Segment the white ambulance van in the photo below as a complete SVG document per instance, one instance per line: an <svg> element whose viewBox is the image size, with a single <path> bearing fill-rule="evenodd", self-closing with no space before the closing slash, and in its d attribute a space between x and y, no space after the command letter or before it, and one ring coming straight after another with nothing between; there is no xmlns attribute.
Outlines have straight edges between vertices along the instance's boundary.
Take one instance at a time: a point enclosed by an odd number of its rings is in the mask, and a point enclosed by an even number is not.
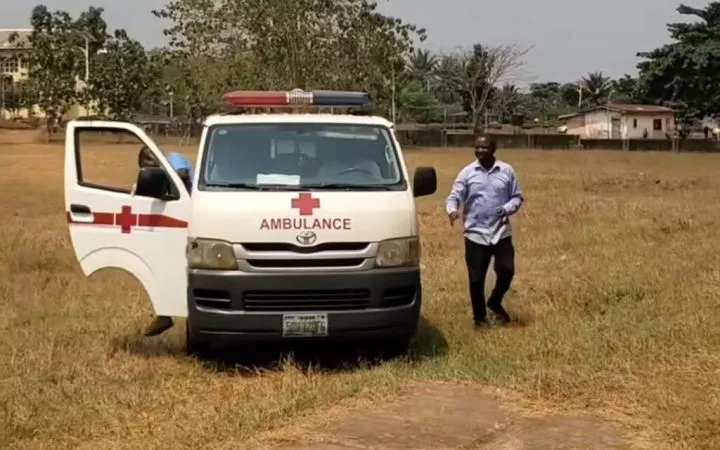
<svg viewBox="0 0 720 450"><path fill-rule="evenodd" d="M208 116L204 122L190 191L184 185L156 144L137 125L112 121L70 121L67 126L65 161L65 202L72 245L86 277L103 268L119 268L135 276L147 292L157 316L187 318L187 351L200 352L219 339L244 342L295 340L367 340L377 338L393 351L406 351L418 325L422 298L418 226L414 198L436 192L436 170L420 166L411 179L391 122L382 117L304 111L300 113L225 114ZM132 133L149 148L161 166L139 169L136 184L120 191L101 188L83 180L80 133L90 131ZM224 101L237 107L347 108L368 106L369 95L356 92L295 90L289 92L241 91L225 94Z"/></svg>

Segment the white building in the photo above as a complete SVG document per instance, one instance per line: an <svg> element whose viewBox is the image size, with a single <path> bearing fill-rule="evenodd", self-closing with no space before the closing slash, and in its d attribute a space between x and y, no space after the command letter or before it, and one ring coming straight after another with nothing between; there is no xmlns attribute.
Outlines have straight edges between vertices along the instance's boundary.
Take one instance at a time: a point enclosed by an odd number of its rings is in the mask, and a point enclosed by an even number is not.
<svg viewBox="0 0 720 450"><path fill-rule="evenodd" d="M32 116L40 118L45 116L45 112L36 105L30 110L23 108L10 109L5 105L4 96L18 84L27 79L28 75L28 55L32 50L29 40L33 29L20 28L14 29L6 29L0 28L0 120L11 118L28 118ZM92 109L88 110L81 105L73 105L63 118L70 119L95 113ZM84 81L78 79L77 89L83 89L85 85Z"/></svg>
<svg viewBox="0 0 720 450"><path fill-rule="evenodd" d="M28 50L28 38L33 30L29 29L0 29L0 75L11 80L11 82L16 83L27 77L27 62L26 57Z"/></svg>
<svg viewBox="0 0 720 450"><path fill-rule="evenodd" d="M636 139L644 137L647 131L647 138L664 139L675 132L675 112L672 108L654 105L624 104L608 104L571 114L564 115L559 117L567 128L567 133L587 138Z"/></svg>

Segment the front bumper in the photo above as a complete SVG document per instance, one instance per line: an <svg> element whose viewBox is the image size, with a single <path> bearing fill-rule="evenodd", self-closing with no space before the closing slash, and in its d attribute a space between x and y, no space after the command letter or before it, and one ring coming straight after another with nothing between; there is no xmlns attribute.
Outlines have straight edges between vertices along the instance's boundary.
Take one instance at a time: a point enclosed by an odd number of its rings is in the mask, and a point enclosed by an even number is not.
<svg viewBox="0 0 720 450"><path fill-rule="evenodd" d="M191 270L188 274L188 319L193 334L204 339L219 338L246 341L275 341L283 339L283 314L308 312L328 314L328 334L326 339L333 340L358 339L381 337L411 337L415 334L420 314L422 299L419 268L397 269L375 269L359 272L315 273L255 273Z"/></svg>

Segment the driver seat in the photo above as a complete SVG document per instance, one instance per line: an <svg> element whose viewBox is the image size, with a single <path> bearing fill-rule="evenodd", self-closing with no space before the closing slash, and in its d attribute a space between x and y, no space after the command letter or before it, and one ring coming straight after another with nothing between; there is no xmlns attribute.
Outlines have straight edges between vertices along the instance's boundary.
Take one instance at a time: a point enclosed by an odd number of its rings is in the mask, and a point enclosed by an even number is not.
<svg viewBox="0 0 720 450"><path fill-rule="evenodd" d="M373 161L369 159L362 159L352 164L353 167L364 171L370 174L375 178L382 178L382 174L379 166Z"/></svg>

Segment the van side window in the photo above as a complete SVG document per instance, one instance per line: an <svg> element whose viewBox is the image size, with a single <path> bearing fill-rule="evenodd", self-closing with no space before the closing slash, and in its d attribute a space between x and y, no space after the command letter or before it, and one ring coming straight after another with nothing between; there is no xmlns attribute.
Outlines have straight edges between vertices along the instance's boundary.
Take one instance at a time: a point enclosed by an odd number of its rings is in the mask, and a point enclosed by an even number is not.
<svg viewBox="0 0 720 450"><path fill-rule="evenodd" d="M81 186L121 193L130 193L137 180L139 170L141 166L157 166L158 164L147 150L143 151L145 145L139 137L126 130L93 128L87 129L79 128L76 133L75 140L75 151L77 156L78 182Z"/></svg>

